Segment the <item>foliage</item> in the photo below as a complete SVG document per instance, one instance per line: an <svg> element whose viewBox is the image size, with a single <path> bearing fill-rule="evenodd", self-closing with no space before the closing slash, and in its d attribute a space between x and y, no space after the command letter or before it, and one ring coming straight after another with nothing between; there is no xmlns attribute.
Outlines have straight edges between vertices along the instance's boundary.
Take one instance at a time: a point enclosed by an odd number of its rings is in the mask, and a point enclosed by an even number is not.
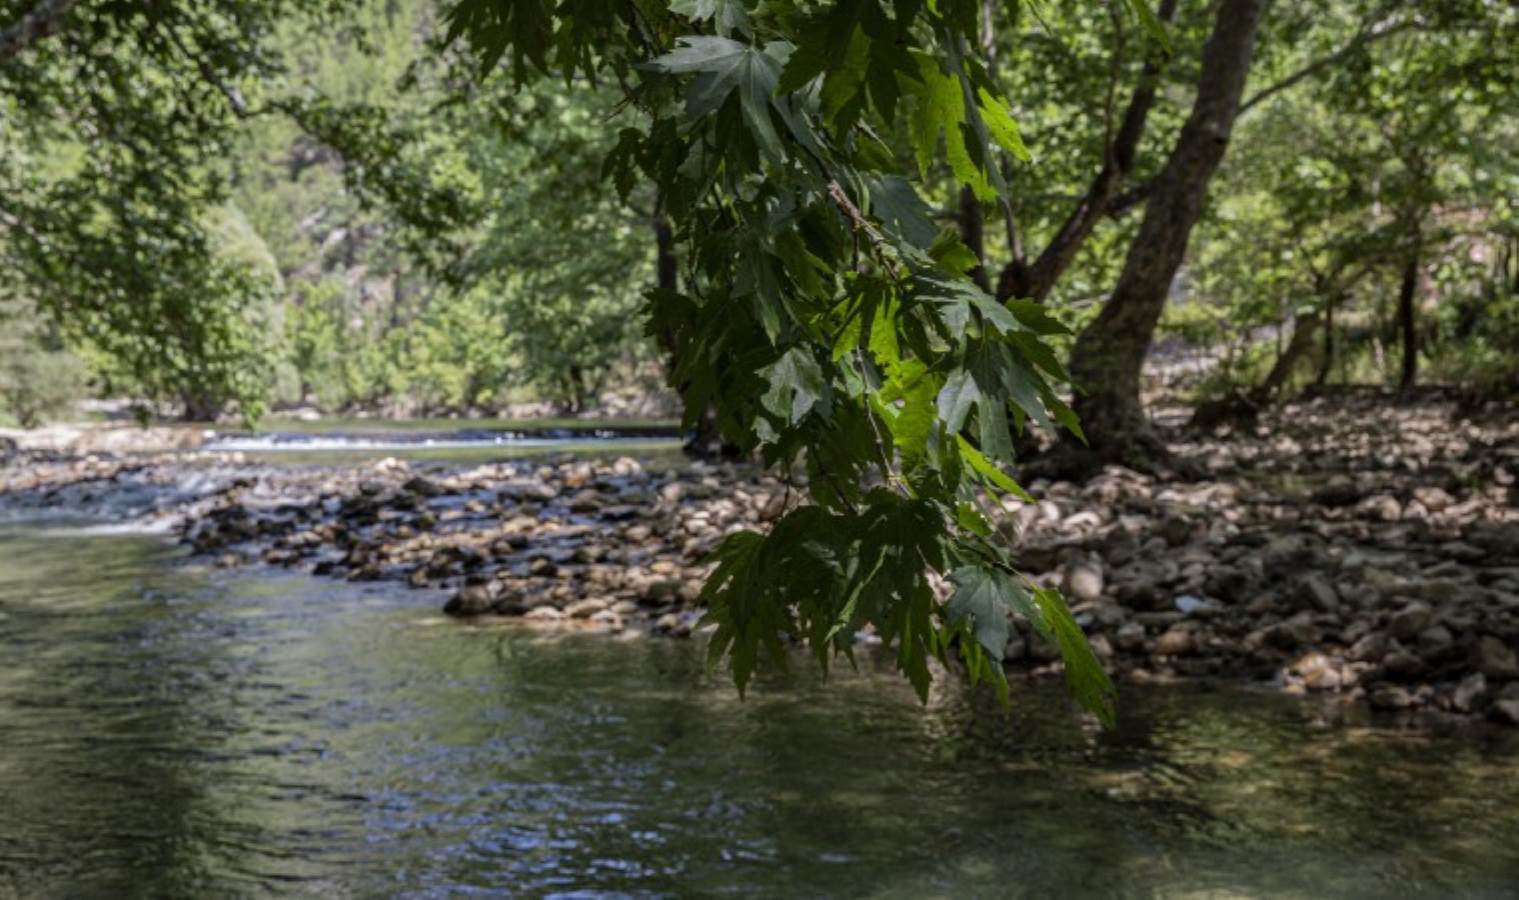
<svg viewBox="0 0 1519 900"><path fill-rule="evenodd" d="M1267 74L1295 87L1291 90L1258 92L1265 98L1242 124L1243 135L1222 176L1221 193L1188 264L1188 291L1213 311L1216 341L1237 342L1262 326L1281 327L1302 316L1327 315L1333 319L1317 361L1321 377L1351 369L1340 356L1355 356L1359 373L1383 382L1396 376L1386 346L1398 339L1391 316L1399 276L1410 255L1419 259L1421 307L1435 307L1433 320L1419 325L1419 345L1437 364L1436 372L1463 382L1502 380L1501 355L1485 351L1484 322L1493 324L1493 346L1501 345L1502 299L1484 317L1469 315L1479 296L1502 297L1476 260L1493 259L1500 251L1519 175L1508 146L1516 139L1512 72L1518 19L1512 9L1446 1L1419 9L1373 3L1337 3L1329 16L1287 16L1277 22L1277 43L1268 44ZM1290 81L1297 72L1312 73L1313 79Z"/></svg>
<svg viewBox="0 0 1519 900"><path fill-rule="evenodd" d="M84 392L84 368L80 361L61 344L57 337L39 326L29 310L7 308L0 311L0 414L11 418L22 427L35 427L48 418L67 412Z"/></svg>
<svg viewBox="0 0 1519 900"><path fill-rule="evenodd" d="M1019 490L1002 469L1012 462L1009 420L1075 421L1050 386L1064 372L1043 337L1061 327L1031 304L1005 308L968 276L976 258L951 235L937 235L915 182L942 163L981 199L994 200L1006 191L998 155L1026 156L1016 125L985 69L968 51L978 33L979 4L854 1L820 9L802 3L628 4L626 16L608 16L577 3L460 1L450 11L450 35L468 40L486 73L506 59L520 83L532 71L615 80L646 119L623 126L607 170L624 191L645 177L656 185L685 257L683 290L653 292L653 328L671 338L673 373L693 417L714 400L724 438L776 466L803 471L814 504L787 514L767 536L743 531L726 539L705 593L715 656L726 655L742 688L764 646L775 659L784 636L802 638L820 658L847 650L856 630L868 623L897 654L898 667L926 693L930 661L957 649L975 679L1003 680L993 620L1020 604L1008 549L997 541L976 505L981 489ZM1110 717L1111 686L1080 639L1060 641L1074 693L1093 712ZM1069 639L1062 602L1045 594L1038 621ZM977 598L941 605L933 585L952 575ZM887 139L902 134L914 168Z"/></svg>
<svg viewBox="0 0 1519 900"><path fill-rule="evenodd" d="M241 122L282 115L357 162L344 170L350 188L387 203L393 216L432 247L447 247L448 231L469 214L450 185L434 185L404 164L415 137L392 127L383 111L301 96L288 86L274 43L282 27L311 30L334 27L353 6L345 0L318 3L194 1L181 2L0 3L0 23L17 38L0 57L0 251L8 294L32 296L70 339L108 358L110 382L152 395L182 398L191 414L213 414L230 401L255 416L268 391L268 312L277 283L223 252L213 222L228 196L231 160ZM35 15L47 16L39 28L22 28Z"/></svg>
<svg viewBox="0 0 1519 900"><path fill-rule="evenodd" d="M653 197L641 196L642 215L622 204L600 176L602 162L616 140L603 123L616 112L613 94L544 79L513 91L498 83L470 103L472 164L492 212L469 261L496 320L505 324L507 334L499 347L517 359L514 382L533 385L571 411L587 408L611 377L649 355L639 324L643 293L653 281Z"/></svg>

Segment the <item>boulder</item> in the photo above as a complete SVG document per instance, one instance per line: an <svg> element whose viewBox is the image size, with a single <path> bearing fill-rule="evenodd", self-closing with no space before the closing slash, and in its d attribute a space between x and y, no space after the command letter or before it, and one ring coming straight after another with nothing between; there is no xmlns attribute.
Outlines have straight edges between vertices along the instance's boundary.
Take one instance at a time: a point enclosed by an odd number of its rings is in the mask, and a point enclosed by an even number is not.
<svg viewBox="0 0 1519 900"><path fill-rule="evenodd" d="M450 615L461 616L469 616L480 615L490 611L496 603L496 587L494 583L467 584L445 604L444 612Z"/></svg>
<svg viewBox="0 0 1519 900"><path fill-rule="evenodd" d="M1064 572L1064 586L1066 595L1076 602L1091 602L1100 599L1104 586L1104 576L1102 567L1095 560L1081 560L1067 565Z"/></svg>
<svg viewBox="0 0 1519 900"><path fill-rule="evenodd" d="M1388 653L1390 645L1390 640L1385 632L1371 632L1356 640L1347 653L1347 658L1352 661L1374 663L1379 663Z"/></svg>
<svg viewBox="0 0 1519 900"><path fill-rule="evenodd" d="M1322 639L1322 632L1307 613L1301 613L1271 628L1267 638L1275 645L1283 649L1292 650L1304 646L1316 644Z"/></svg>
<svg viewBox="0 0 1519 900"><path fill-rule="evenodd" d="M1490 679L1501 681L1519 679L1519 659L1514 650L1497 637L1490 635L1484 635L1473 645L1471 663L1475 670Z"/></svg>
<svg viewBox="0 0 1519 900"><path fill-rule="evenodd" d="M1458 712L1473 712L1487 691L1486 678L1480 673L1473 673L1463 680L1456 688L1452 695L1452 705Z"/></svg>
<svg viewBox="0 0 1519 900"><path fill-rule="evenodd" d="M1142 646L1145 639L1145 629L1140 623L1131 621L1123 625L1117 630L1116 639L1119 647L1126 650L1132 650Z"/></svg>
<svg viewBox="0 0 1519 900"><path fill-rule="evenodd" d="M569 618L588 618L607 609L609 605L608 599L600 598L587 598L571 604L563 610Z"/></svg>
<svg viewBox="0 0 1519 900"><path fill-rule="evenodd" d="M1425 629L1418 634L1417 643L1420 652L1427 657L1439 656L1454 645L1454 636L1446 626L1437 624Z"/></svg>
<svg viewBox="0 0 1519 900"><path fill-rule="evenodd" d="M1194 634L1191 629L1179 626L1174 626L1155 638L1153 653L1163 656L1173 656L1184 655L1191 652L1194 648L1196 643Z"/></svg>
<svg viewBox="0 0 1519 900"><path fill-rule="evenodd" d="M433 481L421 475L416 475L402 484L402 491L419 497L430 498L439 496L444 493L443 488Z"/></svg>
<svg viewBox="0 0 1519 900"><path fill-rule="evenodd" d="M1294 597L1299 608L1326 613L1335 613L1339 611L1340 605L1339 596L1335 589L1324 576L1318 573L1309 573L1298 580Z"/></svg>
<svg viewBox="0 0 1519 900"><path fill-rule="evenodd" d="M1419 503L1427 510L1432 513L1439 513L1454 504L1455 500L1448 492L1437 486L1424 486L1413 489L1413 499Z"/></svg>
<svg viewBox="0 0 1519 900"><path fill-rule="evenodd" d="M1403 641L1413 640L1432 622L1433 612L1429 605L1421 601L1413 601L1400 609L1389 618L1388 628L1393 637Z"/></svg>
<svg viewBox="0 0 1519 900"><path fill-rule="evenodd" d="M1372 690L1369 695L1369 701L1373 708L1385 710L1397 710L1406 709L1414 706L1416 701L1413 695L1404 688L1394 685L1379 685Z"/></svg>
<svg viewBox="0 0 1519 900"><path fill-rule="evenodd" d="M1329 691L1338 690L1342 684L1341 673L1328 656L1321 652L1314 651L1297 658L1290 667L1292 672L1302 678L1304 683L1310 690L1321 691Z"/></svg>

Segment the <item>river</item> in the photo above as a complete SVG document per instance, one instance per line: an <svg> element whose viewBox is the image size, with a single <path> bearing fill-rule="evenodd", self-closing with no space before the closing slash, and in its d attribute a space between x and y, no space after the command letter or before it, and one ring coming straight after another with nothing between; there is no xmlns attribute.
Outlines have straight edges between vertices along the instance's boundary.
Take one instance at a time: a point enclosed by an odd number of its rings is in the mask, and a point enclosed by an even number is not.
<svg viewBox="0 0 1519 900"><path fill-rule="evenodd" d="M824 681L799 656L790 673L770 673L742 701L721 674L705 671L701 643L468 626L438 616L441 597L392 585L357 585L267 569L218 570L199 565L163 537L36 523L0 531L0 896L461 895L1030 896L1499 896L1519 892L1519 741L1511 731L1432 734L1379 720L1341 719L1292 698L1260 692L1149 687L1123 690L1119 729L1106 734L1073 714L1058 685L1015 688L1010 712L955 684L940 684L925 708L885 664L868 657Z"/></svg>

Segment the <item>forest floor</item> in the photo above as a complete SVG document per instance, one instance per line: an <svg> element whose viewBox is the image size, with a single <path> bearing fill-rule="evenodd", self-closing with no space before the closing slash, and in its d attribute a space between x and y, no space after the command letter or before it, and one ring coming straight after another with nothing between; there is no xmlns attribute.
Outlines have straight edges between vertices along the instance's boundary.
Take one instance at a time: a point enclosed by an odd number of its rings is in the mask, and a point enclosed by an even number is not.
<svg viewBox="0 0 1519 900"><path fill-rule="evenodd" d="M1111 467L1085 484L1032 482L1035 505L1008 500L1002 528L1016 544L1023 567L1036 581L1062 589L1098 653L1121 680L1147 682L1188 679L1251 683L1338 698L1413 717L1465 716L1519 725L1519 414L1510 408L1464 418L1437 401L1398 404L1369 395L1283 405L1243 432L1204 436L1168 431L1181 475L1161 479ZM746 466L577 459L508 462L449 468L393 460L326 468L253 465L223 453L67 455L25 450L0 470L0 506L72 514L110 509L181 535L202 557L226 566L265 563L355 580L394 580L448 591L447 611L482 625L514 620L541 627L689 636L697 625L704 556L734 527L762 527L798 498L778 481ZM1058 671L1058 653L1019 622L1007 649L1009 671L1039 676Z"/></svg>

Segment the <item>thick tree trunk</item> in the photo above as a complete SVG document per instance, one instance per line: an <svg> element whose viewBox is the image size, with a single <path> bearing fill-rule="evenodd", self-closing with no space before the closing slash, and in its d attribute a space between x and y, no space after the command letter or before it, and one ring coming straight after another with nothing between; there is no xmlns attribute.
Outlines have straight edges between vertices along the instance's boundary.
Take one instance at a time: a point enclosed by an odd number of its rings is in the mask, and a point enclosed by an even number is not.
<svg viewBox="0 0 1519 900"><path fill-rule="evenodd" d="M1412 256L1405 265L1400 286L1398 314L1402 343L1402 359L1399 389L1401 393L1409 393L1415 386L1417 377L1418 353L1415 303L1419 273L1418 256Z"/></svg>
<svg viewBox="0 0 1519 900"><path fill-rule="evenodd" d="M1069 367L1078 392L1075 405L1096 460L1147 465L1165 450L1152 433L1140 402L1141 371L1172 283L1183 260L1192 229L1202 212L1210 179L1223 159L1248 73L1261 18L1270 0L1221 0L1213 31L1204 48L1196 101L1171 154L1156 180L1138 233L1129 250L1119 282L1095 321L1078 337Z"/></svg>

